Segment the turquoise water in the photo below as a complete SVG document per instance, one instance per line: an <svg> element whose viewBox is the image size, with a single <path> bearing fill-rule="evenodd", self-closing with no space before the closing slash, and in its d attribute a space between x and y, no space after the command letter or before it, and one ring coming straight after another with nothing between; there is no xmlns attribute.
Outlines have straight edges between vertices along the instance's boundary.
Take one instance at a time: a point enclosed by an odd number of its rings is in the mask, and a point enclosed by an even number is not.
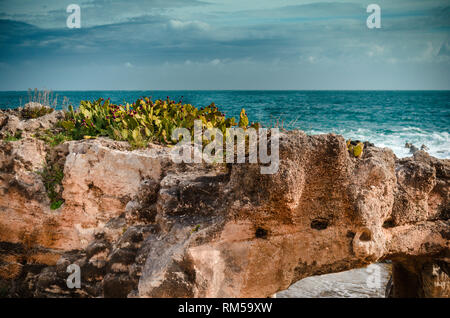
<svg viewBox="0 0 450 318"><path fill-rule="evenodd" d="M423 144L430 148L429 153L440 158L450 158L450 91L61 91L56 92L59 96L59 107L61 107L63 96L67 97L74 106L78 105L80 100L110 97L114 103L132 102L142 96L151 96L155 99L169 97L175 100L183 98L184 102L200 107L205 106L213 102L229 116L238 116L241 108L245 108L251 120L267 124L283 121L285 129L299 128L310 134L334 132L348 138L371 141L378 146L391 148L400 157L409 156L409 150L404 147L405 143L409 142L419 147ZM0 108L13 108L25 104L28 100L28 92L0 92Z"/></svg>

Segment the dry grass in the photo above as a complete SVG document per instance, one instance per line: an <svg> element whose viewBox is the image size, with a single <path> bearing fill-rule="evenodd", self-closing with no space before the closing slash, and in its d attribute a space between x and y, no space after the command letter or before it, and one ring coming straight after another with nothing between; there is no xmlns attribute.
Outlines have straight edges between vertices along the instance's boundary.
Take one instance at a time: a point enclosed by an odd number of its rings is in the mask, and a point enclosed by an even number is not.
<svg viewBox="0 0 450 318"><path fill-rule="evenodd" d="M298 128L297 124L299 117L297 117L294 119L289 121L285 121L281 116L277 117L270 116L270 121L262 124L263 127L268 129L273 128L277 128L281 130L282 131L286 131Z"/></svg>
<svg viewBox="0 0 450 318"><path fill-rule="evenodd" d="M58 99L58 94L54 94L53 91L45 89L41 91L36 88L33 91L30 87L28 90L28 102L31 103L38 103L44 106L50 107L52 108L56 108Z"/></svg>

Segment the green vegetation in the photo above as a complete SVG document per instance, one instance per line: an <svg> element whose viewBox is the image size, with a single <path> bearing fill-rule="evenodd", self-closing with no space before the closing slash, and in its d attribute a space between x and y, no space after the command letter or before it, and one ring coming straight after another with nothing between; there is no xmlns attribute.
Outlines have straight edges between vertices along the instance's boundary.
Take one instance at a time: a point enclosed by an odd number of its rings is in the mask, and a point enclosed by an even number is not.
<svg viewBox="0 0 450 318"><path fill-rule="evenodd" d="M34 107L26 108L22 110L22 114L23 118L28 119L33 119L38 118L51 113L55 110L54 109L46 106L38 106Z"/></svg>
<svg viewBox="0 0 450 318"><path fill-rule="evenodd" d="M191 233L194 233L199 231L201 227L202 226L198 224L198 225L195 226L191 231Z"/></svg>
<svg viewBox="0 0 450 318"><path fill-rule="evenodd" d="M63 171L58 165L54 164L49 166L45 166L38 174L41 176L49 198L50 200L50 207L54 210L59 208L64 202L62 195L62 188L61 184L64 176Z"/></svg>
<svg viewBox="0 0 450 318"><path fill-rule="evenodd" d="M347 148L350 154L357 158L361 157L363 152L364 146L365 145L361 142L354 142L350 139L348 140L347 141Z"/></svg>
<svg viewBox="0 0 450 318"><path fill-rule="evenodd" d="M60 200L53 202L50 204L50 208L53 210L55 210L61 207L61 206L64 202L63 200Z"/></svg>
<svg viewBox="0 0 450 318"><path fill-rule="evenodd" d="M54 132L50 130L44 130L46 131L41 131L35 134L34 137L35 137L42 140L52 147L54 147L66 141L72 140L72 138L67 134L63 132Z"/></svg>
<svg viewBox="0 0 450 318"><path fill-rule="evenodd" d="M173 101L169 99L152 101L148 98L142 98L131 104L117 105L110 102L110 100L99 99L95 101L82 101L77 111L70 105L65 112L65 118L51 129L37 131L33 136L53 147L70 140L90 139L103 136L120 141L128 141L133 149L146 147L149 142L171 145L179 141L171 139L173 131L177 128L187 128L193 137L194 131L194 121L198 120L202 122L202 129L215 128L219 129L225 137L226 129L235 126L245 129L249 127L249 121L244 109L240 110L239 123L232 117L227 118L213 103L205 108L198 108L191 105ZM53 108L45 107L37 107L24 110L23 116L29 118L37 118L55 110ZM44 92L40 98L37 92L37 98L32 99L37 101L49 101L49 94ZM4 140L11 141L20 139L21 134L7 136ZM252 123L250 127L259 128L259 124ZM204 146L209 142L205 139Z"/></svg>
<svg viewBox="0 0 450 318"><path fill-rule="evenodd" d="M8 132L7 131L6 136L2 139L5 141L9 142L13 141L17 141L21 139L22 137L22 132L23 131L19 130L13 135Z"/></svg>
<svg viewBox="0 0 450 318"><path fill-rule="evenodd" d="M240 114L239 127L244 129L248 127L249 121L245 111L245 109L242 109Z"/></svg>
<svg viewBox="0 0 450 318"><path fill-rule="evenodd" d="M152 101L148 98L138 99L134 104L117 105L110 103L110 100L82 101L77 112L70 105L65 120L60 123L67 139L87 139L99 136L108 136L115 140L126 140L135 148L145 147L150 142L158 142L169 145L178 142L170 137L176 128L188 128L193 136L194 120L202 120L202 129L217 128L225 135L226 129L238 125L242 128L247 128L249 122L244 109L241 111L239 123L235 123L235 117L227 118L213 103L205 108L197 108L189 104L182 104L182 102L175 102L168 99Z"/></svg>

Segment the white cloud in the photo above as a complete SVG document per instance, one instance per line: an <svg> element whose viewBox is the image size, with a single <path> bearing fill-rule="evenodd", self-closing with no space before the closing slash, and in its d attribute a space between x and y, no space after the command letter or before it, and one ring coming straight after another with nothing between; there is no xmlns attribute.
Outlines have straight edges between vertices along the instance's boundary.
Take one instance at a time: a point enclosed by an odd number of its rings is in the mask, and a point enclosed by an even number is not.
<svg viewBox="0 0 450 318"><path fill-rule="evenodd" d="M206 23L200 21L194 20L196 21L186 21L174 20L170 20L168 24L171 29L176 30L180 30L193 29L198 30L205 31L210 29L210 26Z"/></svg>

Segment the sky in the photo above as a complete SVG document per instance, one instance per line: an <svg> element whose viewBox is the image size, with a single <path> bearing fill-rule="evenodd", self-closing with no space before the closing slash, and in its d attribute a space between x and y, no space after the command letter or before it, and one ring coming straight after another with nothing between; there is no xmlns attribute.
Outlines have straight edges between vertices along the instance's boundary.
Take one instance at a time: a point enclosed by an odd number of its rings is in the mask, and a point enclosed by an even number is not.
<svg viewBox="0 0 450 318"><path fill-rule="evenodd" d="M59 90L71 90L244 89L334 89L368 90L375 89L450 89L450 0L373 0L369 1L250 0L0 0L0 90L25 90L32 88ZM381 7L381 29L368 29L366 7L373 2ZM80 5L81 13L81 29L69 29L66 24L68 4Z"/></svg>

